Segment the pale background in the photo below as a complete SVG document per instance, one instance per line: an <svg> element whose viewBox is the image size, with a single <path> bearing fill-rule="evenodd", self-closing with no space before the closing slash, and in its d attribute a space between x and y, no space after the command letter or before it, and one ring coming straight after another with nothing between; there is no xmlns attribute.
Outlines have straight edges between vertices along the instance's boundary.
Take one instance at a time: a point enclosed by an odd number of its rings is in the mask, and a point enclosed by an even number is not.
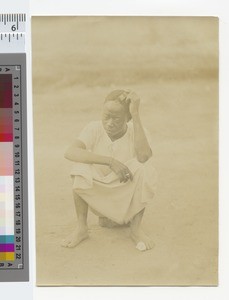
<svg viewBox="0 0 229 300"><path fill-rule="evenodd" d="M37 266L37 284L42 285L217 285L217 265L218 171L217 167L218 131L218 18L167 18L69 17L43 18L33 18L33 81L34 103L35 148ZM65 149L74 139L85 124L100 117L102 103L107 93L118 87L130 88L136 91L142 98L142 120L151 133L154 146L155 165L159 175L157 196L146 212L142 227L153 237L156 246L154 250L139 254L128 238L126 229L102 229L97 224L97 219L90 213L89 218L91 238L74 249L60 248L60 241L74 229L76 223L69 176L70 164L63 157Z"/></svg>

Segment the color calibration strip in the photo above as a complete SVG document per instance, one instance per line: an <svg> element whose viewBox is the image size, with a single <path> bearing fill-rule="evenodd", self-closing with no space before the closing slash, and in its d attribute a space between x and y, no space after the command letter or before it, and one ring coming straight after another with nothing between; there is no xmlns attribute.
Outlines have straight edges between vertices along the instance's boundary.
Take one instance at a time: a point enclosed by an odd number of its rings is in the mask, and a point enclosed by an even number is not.
<svg viewBox="0 0 229 300"><path fill-rule="evenodd" d="M13 173L13 112L12 85L12 74L9 74L5 71L10 68L1 68L0 77L0 261L14 261L15 257L14 228L14 189L13 185L14 180Z"/></svg>
<svg viewBox="0 0 229 300"><path fill-rule="evenodd" d="M27 93L26 74L27 70L26 65L26 14L0 14L0 282L25 281L29 281L29 249L28 208L28 180L27 157Z"/></svg>
<svg viewBox="0 0 229 300"><path fill-rule="evenodd" d="M28 281L28 220L27 171L27 146L26 123L26 53L10 54L0 54L0 281Z"/></svg>

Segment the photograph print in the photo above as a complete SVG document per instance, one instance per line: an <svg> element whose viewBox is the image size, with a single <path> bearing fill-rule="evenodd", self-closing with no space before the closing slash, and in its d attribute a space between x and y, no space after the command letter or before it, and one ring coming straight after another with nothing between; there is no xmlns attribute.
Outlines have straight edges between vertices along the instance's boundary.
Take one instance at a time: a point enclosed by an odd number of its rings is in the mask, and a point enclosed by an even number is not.
<svg viewBox="0 0 229 300"><path fill-rule="evenodd" d="M33 99L35 178L36 239L37 286L217 286L218 282L218 19L214 17L73 17L33 17L32 25L33 73Z"/></svg>

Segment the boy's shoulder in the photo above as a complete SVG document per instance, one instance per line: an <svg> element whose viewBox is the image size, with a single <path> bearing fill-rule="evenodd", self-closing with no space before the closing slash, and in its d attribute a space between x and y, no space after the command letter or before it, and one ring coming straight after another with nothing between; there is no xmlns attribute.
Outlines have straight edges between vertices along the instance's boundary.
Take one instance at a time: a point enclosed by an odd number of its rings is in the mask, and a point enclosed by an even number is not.
<svg viewBox="0 0 229 300"><path fill-rule="evenodd" d="M102 121L93 121L89 122L85 127L85 130L88 132L90 132L95 135L99 135L103 132L103 128Z"/></svg>
<svg viewBox="0 0 229 300"><path fill-rule="evenodd" d="M92 126L102 126L102 121L100 120L94 120L92 121L91 121L87 124L89 125L90 124Z"/></svg>
<svg viewBox="0 0 229 300"><path fill-rule="evenodd" d="M93 129L99 129L103 128L102 121L96 120L98 121L92 121L88 123L86 127Z"/></svg>

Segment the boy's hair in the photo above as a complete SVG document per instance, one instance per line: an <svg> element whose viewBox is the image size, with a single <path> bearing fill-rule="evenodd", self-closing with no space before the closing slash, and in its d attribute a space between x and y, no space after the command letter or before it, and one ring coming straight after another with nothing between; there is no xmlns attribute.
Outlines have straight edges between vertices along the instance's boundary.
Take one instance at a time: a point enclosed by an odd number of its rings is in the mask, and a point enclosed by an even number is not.
<svg viewBox="0 0 229 300"><path fill-rule="evenodd" d="M118 89L116 90L114 90L108 94L106 98L104 103L111 101L117 102L122 105L126 112L127 116L127 121L130 121L132 117L130 113L129 108L130 101L126 101L126 99L129 93L129 91Z"/></svg>

